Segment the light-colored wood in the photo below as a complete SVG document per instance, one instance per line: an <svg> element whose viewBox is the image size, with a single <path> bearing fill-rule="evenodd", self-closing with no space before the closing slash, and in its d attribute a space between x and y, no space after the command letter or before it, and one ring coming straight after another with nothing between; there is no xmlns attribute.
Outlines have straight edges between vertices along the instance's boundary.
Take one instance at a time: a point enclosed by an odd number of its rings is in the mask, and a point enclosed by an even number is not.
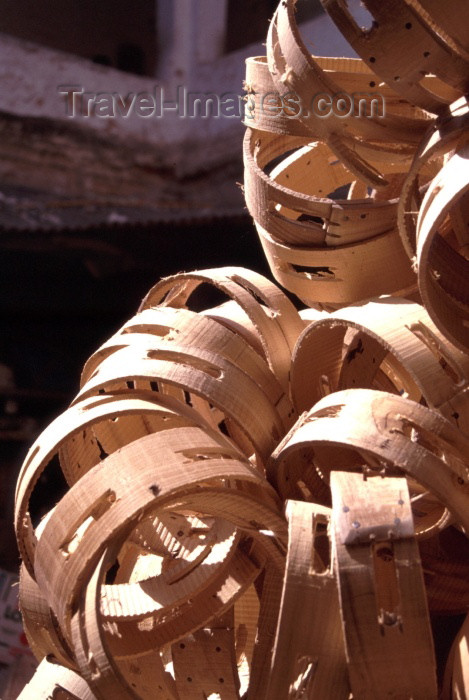
<svg viewBox="0 0 469 700"><path fill-rule="evenodd" d="M41 663L32 679L25 687L18 697L18 700L49 700L52 698L59 700L96 700L96 696L92 692L84 679L71 670L48 660L44 659Z"/></svg>
<svg viewBox="0 0 469 700"><path fill-rule="evenodd" d="M364 5L371 14L374 21L367 30L359 27L345 4L338 0L321 0L322 4L346 38L367 65L406 99L428 111L437 113L442 111L448 102L437 88L433 91L427 89L422 83L422 77L430 73L440 78L443 84L450 84L462 94L469 88L469 47L463 47L451 38L425 9L425 3L414 0L390 0L384 3L379 0L364 0ZM466 7L451 5L447 14L460 13L453 18L453 23L466 24Z"/></svg>
<svg viewBox="0 0 469 700"><path fill-rule="evenodd" d="M237 303L255 328L268 363L282 385L288 384L288 375L292 350L297 337L301 330L301 321L295 308L283 292L271 282L257 273L237 266L177 275L164 279L152 288L141 304L141 310L157 305L184 308L188 303L193 292L203 283L213 285Z"/></svg>
<svg viewBox="0 0 469 700"><path fill-rule="evenodd" d="M411 507L406 479L373 477L364 479L362 475L331 471L334 535L334 559L340 598L342 619L350 681L353 697L369 700L391 698L414 698L418 700L433 700L437 698L436 666L423 578L416 541L413 535Z"/></svg>
<svg viewBox="0 0 469 700"><path fill-rule="evenodd" d="M286 511L289 527L289 545L283 585L282 598L272 661L268 698L274 700L318 697L332 700L347 699L350 692L339 612L339 602L331 552L330 509L313 504L296 501L287 501Z"/></svg>
<svg viewBox="0 0 469 700"><path fill-rule="evenodd" d="M454 153L430 185L420 207L417 225L417 258L419 287L423 302L435 323L450 340L465 352L469 352L469 296L467 288L467 282L469 275L469 266L467 245L469 224L466 219L462 224L465 240L456 234L453 220L447 221L454 209L462 205L467 208L469 194L469 175L467 165L469 145L465 144Z"/></svg>
<svg viewBox="0 0 469 700"><path fill-rule="evenodd" d="M398 207L398 223L401 236L405 249L411 258L415 258L416 248L416 229L418 212L421 201L419 190L423 183L420 176L425 166L434 161L438 162L440 169L443 163L443 157L469 140L469 106L467 102L467 98L463 97L451 105L449 112L432 123L419 146L414 156L413 161L402 187Z"/></svg>
<svg viewBox="0 0 469 700"><path fill-rule="evenodd" d="M353 471L389 474L405 472L413 487L414 480L419 486L416 492L418 508L414 510L416 536L427 537L448 526L448 512L467 534L469 530L469 470L466 457L469 447L469 439L440 414L408 399L381 391L366 389L349 389L327 395L310 410L302 415L297 425L278 445L268 465L268 477L283 498L294 498L328 504L329 498L328 480L331 469L338 468ZM422 494L428 496L427 506L422 501Z"/></svg>
<svg viewBox="0 0 469 700"><path fill-rule="evenodd" d="M240 266L180 273L157 281L137 310L84 364L78 396L35 440L21 468L16 489L15 528L22 560L19 599L26 636L40 666L20 699L131 700L385 700L461 700L468 695L468 618L454 641L441 688L437 686L436 665L429 614L467 614L469 530L469 202L468 39L465 0L453 0L450 7L436 0L364 0L372 25L360 29L347 0L321 0L325 8L362 59L311 56L295 20L296 0L280 0L267 32L266 56L247 59L244 155L246 203L274 278L310 307L299 312L278 285ZM30 518L30 502L37 500L43 472L58 465L68 490L38 523ZM322 115L313 107L318 95L350 97L355 113ZM374 94L383 102L374 114L358 113Z"/></svg>
<svg viewBox="0 0 469 700"><path fill-rule="evenodd" d="M304 330L297 343L294 353L291 378L293 399L298 412L308 410L327 393L350 388L369 388L382 389L406 396L418 402L423 400L429 406L437 410L469 436L469 357L447 340L422 306L405 300L388 298L357 306L351 306L332 313L324 319L319 319Z"/></svg>

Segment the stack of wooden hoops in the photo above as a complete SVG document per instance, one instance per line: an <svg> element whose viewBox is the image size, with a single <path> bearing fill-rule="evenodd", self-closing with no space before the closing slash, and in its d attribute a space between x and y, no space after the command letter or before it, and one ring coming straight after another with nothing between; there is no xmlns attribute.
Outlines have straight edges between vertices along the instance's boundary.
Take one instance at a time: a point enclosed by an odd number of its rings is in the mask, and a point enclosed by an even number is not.
<svg viewBox="0 0 469 700"><path fill-rule="evenodd" d="M375 21L367 32L358 27L343 0L323 0L324 7L362 59L317 58L309 55L295 23L295 0L282 0L269 27L266 57L248 59L246 85L245 196L275 279L310 307L300 313L277 285L241 267L202 271L165 278L148 293L137 314L87 361L75 401L37 439L26 458L17 483L15 523L22 559L20 601L26 633L40 666L20 698L210 700L359 699L460 699L469 697L469 616L463 624L446 658L435 655L431 617L467 614L469 607L469 156L469 35L464 0L444 4L436 0L363 0ZM304 107L318 94L363 93L376 86L385 100L386 114L360 118L292 111L291 95ZM28 503L42 473L57 457L70 490L40 522L31 522ZM195 313L194 301L205 284L224 295L221 305ZM276 110L266 109L264 95L271 93Z"/></svg>

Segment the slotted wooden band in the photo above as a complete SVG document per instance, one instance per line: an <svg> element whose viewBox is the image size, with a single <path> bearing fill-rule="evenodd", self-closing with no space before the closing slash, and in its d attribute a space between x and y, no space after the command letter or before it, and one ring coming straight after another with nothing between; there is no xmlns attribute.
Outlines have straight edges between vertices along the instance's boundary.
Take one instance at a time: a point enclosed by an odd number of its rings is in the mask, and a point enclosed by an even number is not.
<svg viewBox="0 0 469 700"><path fill-rule="evenodd" d="M267 39L267 49L268 65L274 84L281 93L286 89L288 94L298 95L301 107L299 118L311 125L311 136L326 141L340 159L345 163L350 170L370 184L375 185L386 184L383 175L363 159L354 147L354 139L349 136L345 138L341 135L343 131L343 124L337 124L335 119L317 117L313 108L314 95L335 95L341 91L326 75L304 49L295 39L299 38L290 30L293 12L293 4L288 5L280 3L270 24ZM373 132L364 119L353 119L351 128L353 131L356 121ZM383 122L378 121L377 130L383 134Z"/></svg>
<svg viewBox="0 0 469 700"><path fill-rule="evenodd" d="M227 267L181 274L163 279L152 288L141 304L140 311L157 305L182 308L187 306L194 291L203 283L212 285L224 293L238 304L256 330L267 361L285 390L288 386L288 376L293 348L297 338L302 329L302 323L295 308L288 298L278 287L258 273L238 267Z"/></svg>
<svg viewBox="0 0 469 700"><path fill-rule="evenodd" d="M460 95L467 91L469 84L469 51L453 40L424 8L425 2L394 0L384 3L379 0L365 0L364 4L374 18L370 28L364 30L358 26L346 5L339 0L321 0L322 4L346 39L372 70L376 73L408 101L430 112L439 113L453 100L448 98L444 83L454 87ZM442 88L431 91L422 84L422 78L431 72L443 81ZM458 16L459 22L454 18L451 24L466 23L465 11ZM292 0L287 0L288 5L293 5ZM462 10L461 5L453 10Z"/></svg>
<svg viewBox="0 0 469 700"><path fill-rule="evenodd" d="M406 395L411 399L437 409L464 432L469 433L469 357L448 342L421 305L399 299L385 299L358 306L345 308L311 324L298 339L292 365L292 396L298 412L308 410L327 393L350 388L373 388Z"/></svg>
<svg viewBox="0 0 469 700"><path fill-rule="evenodd" d="M243 336L239 335L224 324L205 315L197 314L186 309L175 309L160 308L146 310L132 319L121 334L115 336L102 346L106 348L104 359L112 359L113 353L126 348L146 348L149 352L159 349L161 356L181 356L181 363L193 364L197 368L204 369L214 377L219 375L215 367L211 367L210 362L214 357L218 357L222 363L228 363L240 369L250 377L277 407L287 424L291 424L291 405L281 385L269 369L265 361ZM168 313L174 318L168 333L152 333L152 327L149 316L158 329L160 316L165 317ZM83 376L82 388L86 381L91 382L99 373L100 362L95 362ZM143 329L140 324L143 319L145 323ZM96 355L100 357L101 348ZM90 372L92 366L94 371Z"/></svg>
<svg viewBox="0 0 469 700"><path fill-rule="evenodd" d="M273 35L268 47L271 62L264 56L249 57L246 61L246 75L245 86L246 96L244 124L248 127L272 133L316 139L326 142L342 143L355 150L364 158L373 153L377 161L395 158L408 158L429 122L429 114L406 101L378 78L361 59L331 57L309 56L301 47L301 40L287 39L292 62L298 65L294 74L291 65L285 67L285 57L280 54L280 42L273 44ZM331 96L342 95L370 98L379 84L379 95L385 100L385 110L382 114L375 108L375 113L364 114L354 102L354 107L362 118L337 116L332 109L327 119L318 117L314 109L314 99L318 94ZM433 81L430 76L423 80L430 85ZM456 92L449 91L449 95L457 96Z"/></svg>
<svg viewBox="0 0 469 700"><path fill-rule="evenodd" d="M202 418L192 409L170 397L150 392L135 391L126 395L112 394L91 397L69 408L49 425L34 442L25 459L18 478L15 501L15 524L18 546L22 555L24 565L33 577L35 537L28 511L31 494L41 475L54 456L61 450L61 465L68 483L73 484L93 466L99 463L103 457L114 452L121 447L144 435L169 427L205 425Z"/></svg>
<svg viewBox="0 0 469 700"><path fill-rule="evenodd" d="M469 172L467 166L467 159L469 155L469 145L465 144L453 155L430 185L420 208L417 224L417 258L419 287L423 302L436 325L454 344L469 353L469 295L467 291L467 282L469 275L469 262L466 257L469 243L467 216L469 208ZM459 212L465 212L464 218L457 217Z"/></svg>
<svg viewBox="0 0 469 700"><path fill-rule="evenodd" d="M440 414L403 397L368 389L349 389L331 394L320 400L308 413L304 413L296 426L281 442L273 454L268 466L268 477L282 497L328 503L328 491L326 485L333 465L344 470L386 473L403 472L437 499L433 508L419 516L419 512L414 510L416 534L420 537L428 537L449 524L445 507L465 532L469 532L469 472L464 457L469 446L468 438Z"/></svg>
<svg viewBox="0 0 469 700"><path fill-rule="evenodd" d="M396 228L368 239L347 245L334 247L294 246L281 243L274 239L267 230L256 224L257 232L273 275L280 284L301 299L305 304L313 306L320 305L334 308L370 299L381 294L404 296L414 292L416 288L416 276L410 265L409 260L400 242L399 235Z"/></svg>
<svg viewBox="0 0 469 700"><path fill-rule="evenodd" d="M438 697L433 643L418 548L413 532L412 516L407 485L405 478L373 477L364 480L362 475L331 471L334 532L334 562L336 568L350 682L353 696L370 700L394 697L410 697L420 700L434 700Z"/></svg>
<svg viewBox="0 0 469 700"><path fill-rule="evenodd" d="M203 353L203 358L174 345L170 349L150 348L141 345L117 351L100 365L95 377L82 388L77 400L98 394L103 391L114 391L126 387L128 382L149 387L152 382L164 383L203 398L222 413L214 421L231 420L238 432L231 431L231 424L226 427L249 457L256 451L262 461L267 458L276 442L286 430L275 406L251 377L239 368L212 353ZM245 438L238 441L238 433ZM230 391L225 390L229 381Z"/></svg>
<svg viewBox="0 0 469 700"><path fill-rule="evenodd" d="M353 188L351 199L332 199L329 195L342 186L350 185L356 178L337 159L326 144L318 143L305 146L295 138L280 136L256 130L247 129L244 142L245 186L246 203L253 218L277 240L298 245L338 246L358 241L389 230L396 227L397 197L387 201L385 190L378 200L367 196L366 186ZM266 169L270 162L299 145L304 146L289 156L268 175ZM385 169L385 173L394 175L404 172L401 163L390 163Z"/></svg>
<svg viewBox="0 0 469 700"><path fill-rule="evenodd" d="M71 613L87 572L96 566L98 556L110 541L122 544L146 511L157 508L162 512L176 509L200 509L215 517L227 517L236 527L242 524L253 537L260 538L273 563L283 564L282 545L277 544L277 539L262 537L258 529L272 530L282 542L284 524L278 513L276 497L265 482L247 462L241 464L227 444L219 444L196 427L165 431L147 436L122 448L85 474L60 501L45 527L36 550L35 572L39 584L47 593L48 601L55 612L63 630L69 629ZM131 609L138 609L139 601L130 597L128 603L113 604L119 618L132 614ZM251 485L252 496L239 489L222 487L222 479L246 481ZM150 601L147 600L142 607L147 616ZM133 485L130 493L127 485L130 479ZM87 528L80 536L81 526L86 524ZM96 515L89 520L90 513Z"/></svg>
<svg viewBox="0 0 469 700"><path fill-rule="evenodd" d="M102 624L99 619L99 611L101 586L107 569L116 555L118 544L114 542L102 555L83 590L77 605L77 610L71 620L72 637L74 650L81 674L90 686L98 700L106 700L111 695L118 700L137 700L140 696L137 691L139 685L131 680L130 667L125 664L119 665L110 653ZM158 654L152 654L152 662L151 677L154 691L158 690L158 696L165 700L178 700L173 679L165 673L161 658Z"/></svg>
<svg viewBox="0 0 469 700"><path fill-rule="evenodd" d="M418 148L407 176L403 184L398 206L398 224L402 240L409 257L414 258L416 251L416 229L418 210L421 203L421 198L419 194L419 187L423 184L421 176L424 170L434 161L441 166L443 157L466 143L469 139L469 107L467 98L463 97L450 106L450 113L438 119L432 123Z"/></svg>
<svg viewBox="0 0 469 700"><path fill-rule="evenodd" d="M469 36L466 0L452 0L450 8L439 0L363 0L371 25L361 29L349 0L320 0L361 59L311 56L296 24L297 0L280 0L269 26L265 56L247 59L244 156L246 201L274 279L311 308L298 312L288 296L269 280L243 267L223 267L173 275L155 284L136 311L84 364L79 392L68 408L35 440L20 470L15 497L15 529L22 560L19 597L26 635L40 666L19 700L307 700L364 699L462 700L468 693L468 619L453 644L439 689L429 615L467 613L469 532L469 140ZM37 515L46 480L60 467L69 489L40 521Z"/></svg>
<svg viewBox="0 0 469 700"><path fill-rule="evenodd" d="M332 560L323 562L320 558L328 555L330 534L329 529L331 513L329 509L313 504L297 501L288 501L286 507L289 531L288 553L283 584L282 598L272 661L268 697L275 700L293 697L318 697L332 700L349 697L350 691L345 658L343 636L340 619L337 588Z"/></svg>
<svg viewBox="0 0 469 700"><path fill-rule="evenodd" d="M100 346L86 361L81 374L80 387L84 385L94 374L100 363L110 356L117 350L128 346L134 342L137 335L143 336L147 334L156 338L163 338L174 334L176 326L183 320L177 310L169 308L158 308L132 317L115 333Z"/></svg>

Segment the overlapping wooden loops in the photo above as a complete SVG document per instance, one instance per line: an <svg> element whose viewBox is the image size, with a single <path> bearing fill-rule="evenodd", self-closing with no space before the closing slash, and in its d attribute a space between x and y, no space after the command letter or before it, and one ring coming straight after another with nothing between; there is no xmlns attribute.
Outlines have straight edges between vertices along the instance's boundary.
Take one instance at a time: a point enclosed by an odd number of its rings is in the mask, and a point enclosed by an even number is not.
<svg viewBox="0 0 469 700"><path fill-rule="evenodd" d="M463 3L455 0L450 14L435 0L364 0L374 20L367 32L359 29L345 2L326 0L322 3L362 59L334 59L309 56L296 25L294 0L282 0L269 27L266 56L248 59L246 80L245 195L274 277L310 307L299 312L279 287L247 269L229 268L182 273L162 280L145 297L137 314L94 353L84 366L78 396L32 445L18 478L14 521L22 560L20 599L26 633L41 666L20 698L156 698L164 700L270 700L415 698L452 700L469 696L467 616L446 658L435 653L431 624L442 615L469 614L469 422L468 171L467 72L469 53ZM376 87L385 100L386 114L347 118L333 113L328 119L290 105L273 115L263 104L263 94L296 95L304 108L317 93L368 92ZM58 461L69 489L40 523L30 518L30 505L42 475Z"/></svg>
<svg viewBox="0 0 469 700"><path fill-rule="evenodd" d="M80 392L69 408L40 435L26 457L17 485L15 523L23 560L20 598L26 631L34 653L71 670L51 672L49 693L53 687L73 688L77 672L95 697L187 697L219 691L237 698L248 687L263 687L277 618L270 612L279 596L288 534L279 497L264 477L264 464L296 417L288 392L292 347L304 325L294 306L273 283L244 269L230 268L177 276L161 282L149 292L138 313L88 360L83 371ZM40 524L30 522L29 502L41 475L57 455L70 490ZM186 307L193 292L202 285L214 287L229 300L198 314ZM25 694L32 697L47 675L41 670ZM205 658L209 647L219 665L207 671ZM171 664L173 676L164 667Z"/></svg>
<svg viewBox="0 0 469 700"><path fill-rule="evenodd" d="M267 39L267 57L248 58L246 74L247 107L245 147L246 199L272 272L278 282L308 305L331 310L382 294L407 297L417 291L435 323L459 348L468 349L468 299L465 293L467 254L467 105L469 46L462 4L454 1L446 14L436 2L394 0L390 3L368 0L364 4L372 20L368 29L360 28L346 1L326 0L322 4L362 59L339 59L310 56L295 20L295 0L281 0L271 23ZM320 106L319 97L329 98L329 112Z"/></svg>

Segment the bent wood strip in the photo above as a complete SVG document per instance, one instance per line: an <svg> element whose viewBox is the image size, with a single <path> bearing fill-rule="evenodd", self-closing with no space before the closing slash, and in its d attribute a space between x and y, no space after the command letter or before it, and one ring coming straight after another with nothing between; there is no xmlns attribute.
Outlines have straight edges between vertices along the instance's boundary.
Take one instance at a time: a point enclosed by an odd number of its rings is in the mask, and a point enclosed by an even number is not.
<svg viewBox="0 0 469 700"><path fill-rule="evenodd" d="M469 145L465 144L451 157L431 184L423 200L419 213L417 224L417 259L419 288L424 304L435 323L454 344L465 352L469 352L469 296L467 292L467 282L469 270L469 262L465 256L465 250L469 237L467 220L463 221L462 229L463 241L458 240L456 233L456 226L450 221L449 231L445 231L445 221L460 203L467 207L469 189L469 177L467 165L467 159L469 155Z"/></svg>
<svg viewBox="0 0 469 700"><path fill-rule="evenodd" d="M75 440L76 461L67 460L65 467L62 460L63 470L69 484L73 484L83 474L102 459L103 441L107 452L111 453L108 436L111 429L115 440L114 449L159 429L168 428L168 422L174 426L186 426L204 423L190 407L179 403L169 397L151 393L135 391L131 394L124 395L116 393L89 398L69 408L49 425L34 442L23 463L17 482L15 501L15 524L18 546L29 574L33 576L35 537L28 511L31 494L39 478L56 453ZM107 429L104 437L103 422ZM117 425L113 422L116 418L120 421Z"/></svg>
<svg viewBox="0 0 469 700"><path fill-rule="evenodd" d="M320 304L345 306L360 301L365 301L382 294L403 296L414 291L416 287L416 276L410 265L409 260L399 240L397 228L368 239L344 246L307 247L283 244L274 239L269 232L256 223L256 228L265 254L274 277L281 285L296 295L306 304L314 306Z"/></svg>
<svg viewBox="0 0 469 700"><path fill-rule="evenodd" d="M85 680L73 671L47 659L43 659L30 682L25 687L18 697L18 700L49 700L52 698L57 698L57 700L96 700L96 696L92 692Z"/></svg>
<svg viewBox="0 0 469 700"><path fill-rule="evenodd" d="M436 677L436 667L422 572L417 545L414 537L409 495L406 480L402 478L372 477L364 480L362 475L331 471L334 532L334 555L350 681L353 696L367 700L411 697L417 700L434 700L438 697Z"/></svg>
<svg viewBox="0 0 469 700"><path fill-rule="evenodd" d="M298 412L308 410L327 393L350 388L374 388L405 395L418 402L424 401L427 405L438 410L464 432L469 433L469 357L449 342L437 327L422 306L402 299L383 299L333 312L326 318L320 319L305 329L299 338L293 355L292 372L292 397Z"/></svg>
<svg viewBox="0 0 469 700"><path fill-rule="evenodd" d="M338 594L332 560L321 561L321 556L330 554L329 530L331 513L329 509L313 504L296 501L287 501L286 510L289 532L289 540L281 603L273 655L268 697L274 700L304 697L336 700L348 698L350 693L339 610Z"/></svg>
<svg viewBox="0 0 469 700"><path fill-rule="evenodd" d="M386 199L386 188L380 191L380 199L353 195L357 188L353 188L351 198L332 199L329 194L341 187L352 183L356 177L336 158L327 145L318 142L306 146L297 139L265 133L258 130L248 129L244 138L245 197L250 213L257 222L279 240L295 244L326 245L343 245L381 233L396 226L397 198ZM386 164L383 168L386 173L394 176L407 171L404 164L399 162ZM295 148L296 152L285 157L269 175L266 171L268 164Z"/></svg>
<svg viewBox="0 0 469 700"><path fill-rule="evenodd" d="M267 361L284 388L288 385L288 374L292 350L297 337L301 330L301 320L294 306L279 288L260 274L238 267L227 267L176 275L162 280L150 290L140 306L140 310L159 305L180 307L185 307L196 288L203 283L208 283L213 285L239 304L248 317L258 333Z"/></svg>
<svg viewBox="0 0 469 700"><path fill-rule="evenodd" d="M181 698L188 700L198 700L204 697L216 696L223 700L239 700L239 680L236 666L233 609L230 614L226 614L221 620L216 620L208 627L195 631L193 635L184 638L172 645L172 654L176 684Z"/></svg>
<svg viewBox="0 0 469 700"><path fill-rule="evenodd" d="M416 251L416 230L418 210L422 200L418 190L422 183L420 177L424 168L434 160L442 166L443 157L467 142L469 138L469 107L467 98L463 97L452 104L449 109L449 113L440 117L430 125L415 154L410 168L403 184L398 206L398 225L403 244L409 256L414 259Z"/></svg>
<svg viewBox="0 0 469 700"><path fill-rule="evenodd" d="M349 389L331 394L320 400L309 412L302 415L296 427L279 443L268 465L267 475L283 498L294 498L328 504L327 482L334 465L342 470L387 474L404 473L429 492L432 508L420 520L414 510L416 534L423 538L448 525L447 509L465 532L469 533L469 469L467 463L469 439L440 414L403 397L368 389Z"/></svg>
<svg viewBox="0 0 469 700"><path fill-rule="evenodd" d="M123 448L84 475L60 501L45 528L37 547L35 569L38 582L48 593L48 599L64 630L69 627L69 617L80 590L83 579L95 564L99 554L111 539L122 542L147 509L174 510L178 497L189 509L196 504L208 513L219 517L224 515L235 525L243 525L252 536L260 538L273 561L283 562L283 520L278 514L275 494L249 464L239 462L234 451L217 443L198 429L185 428L181 430L171 430L147 436ZM222 479L239 479L252 484L253 496L236 489L222 486ZM260 528L277 532L280 540L263 537L256 526L249 524L254 518L256 523L264 521ZM134 475L132 492L127 489L130 474ZM86 520L87 529L81 532L80 526ZM207 459L198 459L197 454L208 455ZM216 489L213 479L221 485ZM90 519L88 515L94 512L96 516ZM81 503L78 513L76 503Z"/></svg>
<svg viewBox="0 0 469 700"><path fill-rule="evenodd" d="M230 418L249 441L248 456L257 450L262 460L266 459L276 442L285 431L285 427L275 406L249 374L214 353L200 353L192 355L183 347L179 352L176 345L167 350L163 348L148 348L141 344L137 347L121 349L105 360L99 367L95 375L81 390L76 401L98 394L103 391L114 391L126 387L128 381L140 383L150 388L152 382L162 382L199 396L222 412L223 416Z"/></svg>
<svg viewBox="0 0 469 700"><path fill-rule="evenodd" d="M445 97L436 91L431 92L422 85L422 77L430 72L438 77L445 83L449 83L464 95L469 85L469 53L452 40L431 18L427 13L422 12L420 3L395 0L383 3L378 0L365 0L364 4L373 17L373 25L365 31L357 25L346 5L338 0L321 0L322 4L346 39L369 66L374 71L406 99L430 112L440 113L447 103ZM465 23L465 16L460 16L460 22Z"/></svg>

